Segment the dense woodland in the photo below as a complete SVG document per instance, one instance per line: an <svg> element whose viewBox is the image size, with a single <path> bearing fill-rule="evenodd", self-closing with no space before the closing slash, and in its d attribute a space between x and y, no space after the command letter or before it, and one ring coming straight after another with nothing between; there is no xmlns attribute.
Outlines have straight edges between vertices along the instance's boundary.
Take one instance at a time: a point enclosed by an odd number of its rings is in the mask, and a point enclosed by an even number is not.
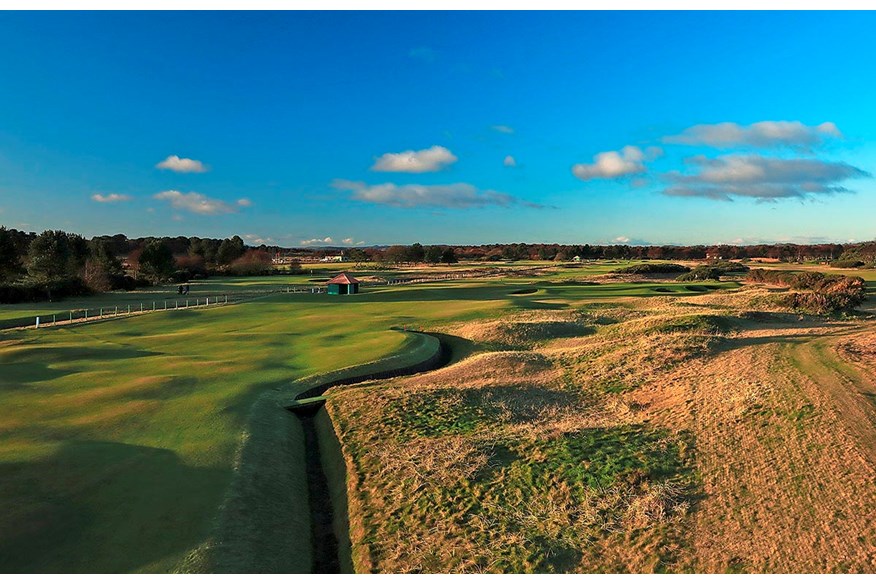
<svg viewBox="0 0 876 584"><path fill-rule="evenodd" d="M298 269L298 261L318 261L328 256L343 256L354 263L375 262L388 269L398 265L425 263L456 263L460 261L509 261L530 260L559 261L608 259L700 260L766 258L790 262L821 261L844 267L872 266L876 258L876 242L849 244L786 244L690 246L572 245L519 243L470 246L423 245L419 244L356 248L290 248L275 246L249 246L237 235L225 239L190 237L130 238L122 234L85 238L80 235L52 229L39 234L0 227L0 302L27 302L120 289L128 290L164 282L183 282L216 274L239 275L266 275L276 272L272 260L277 257L287 258L283 271Z"/></svg>

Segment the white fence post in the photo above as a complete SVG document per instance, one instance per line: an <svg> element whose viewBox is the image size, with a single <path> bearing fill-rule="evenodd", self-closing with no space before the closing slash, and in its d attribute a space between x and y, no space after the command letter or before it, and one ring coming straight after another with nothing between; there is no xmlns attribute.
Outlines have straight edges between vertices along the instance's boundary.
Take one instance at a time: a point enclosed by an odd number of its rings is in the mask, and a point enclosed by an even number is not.
<svg viewBox="0 0 876 584"><path fill-rule="evenodd" d="M35 322L35 328L38 329L40 324L40 318L41 317L37 316Z"/></svg>

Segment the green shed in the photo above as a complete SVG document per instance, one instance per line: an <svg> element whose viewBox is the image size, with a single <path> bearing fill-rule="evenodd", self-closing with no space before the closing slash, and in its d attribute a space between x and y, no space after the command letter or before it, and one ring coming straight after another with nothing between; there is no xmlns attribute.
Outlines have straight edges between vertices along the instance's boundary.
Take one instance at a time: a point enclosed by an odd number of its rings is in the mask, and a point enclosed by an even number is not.
<svg viewBox="0 0 876 584"><path fill-rule="evenodd" d="M358 294L360 282L354 278L345 273L341 273L327 282L328 288L328 294L333 295Z"/></svg>

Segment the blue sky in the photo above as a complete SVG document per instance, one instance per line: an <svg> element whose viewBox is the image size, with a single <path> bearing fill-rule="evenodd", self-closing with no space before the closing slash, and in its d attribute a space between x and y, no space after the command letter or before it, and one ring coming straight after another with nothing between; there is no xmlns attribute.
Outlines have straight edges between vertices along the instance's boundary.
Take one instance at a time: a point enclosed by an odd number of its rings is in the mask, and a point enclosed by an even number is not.
<svg viewBox="0 0 876 584"><path fill-rule="evenodd" d="M244 236L249 243L342 244L542 242L725 243L868 240L875 237L876 195L876 81L871 74L873 13L257 13L0 13L0 221L7 226L37 231L55 227L85 234Z"/></svg>

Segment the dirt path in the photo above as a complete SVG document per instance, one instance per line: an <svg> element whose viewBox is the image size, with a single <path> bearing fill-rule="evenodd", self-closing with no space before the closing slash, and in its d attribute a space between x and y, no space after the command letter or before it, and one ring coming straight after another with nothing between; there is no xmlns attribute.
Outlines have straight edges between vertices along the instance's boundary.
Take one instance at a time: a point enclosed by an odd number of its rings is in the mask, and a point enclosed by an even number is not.
<svg viewBox="0 0 876 584"><path fill-rule="evenodd" d="M780 325L744 332L718 355L701 361L658 388L644 388L636 398L648 404L647 413L660 423L686 426L694 433L703 494L696 511L690 549L691 569L703 572L876 572L876 412L867 394L873 392L873 373L841 361L833 344L864 329L860 326L830 325L794 326Z"/></svg>

